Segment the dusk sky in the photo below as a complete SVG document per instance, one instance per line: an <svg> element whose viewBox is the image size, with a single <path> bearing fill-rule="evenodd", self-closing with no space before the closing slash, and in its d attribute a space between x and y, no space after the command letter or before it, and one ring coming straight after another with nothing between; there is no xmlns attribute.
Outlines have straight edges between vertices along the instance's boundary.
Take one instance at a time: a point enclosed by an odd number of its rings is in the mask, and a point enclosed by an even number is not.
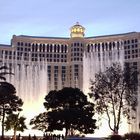
<svg viewBox="0 0 140 140"><path fill-rule="evenodd" d="M0 44L10 44L13 35L30 35L34 36L57 37L69 37L70 32L69 30L71 26L78 22L86 28L85 36L87 37L92 36L105 35L123 33L135 31L140 32L140 0L0 0Z"/></svg>

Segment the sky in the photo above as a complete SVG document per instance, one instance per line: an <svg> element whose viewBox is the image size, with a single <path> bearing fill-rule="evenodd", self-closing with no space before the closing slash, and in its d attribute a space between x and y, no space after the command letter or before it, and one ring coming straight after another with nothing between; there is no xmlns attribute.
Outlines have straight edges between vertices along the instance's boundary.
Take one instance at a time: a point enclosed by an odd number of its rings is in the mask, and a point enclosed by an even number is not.
<svg viewBox="0 0 140 140"><path fill-rule="evenodd" d="M124 33L135 31L140 32L140 0L0 0L0 44L10 44L13 35L29 35L33 36L56 37L70 37L70 27L74 25L77 21L86 29L85 34L86 37L94 36L107 35L115 34Z"/></svg>

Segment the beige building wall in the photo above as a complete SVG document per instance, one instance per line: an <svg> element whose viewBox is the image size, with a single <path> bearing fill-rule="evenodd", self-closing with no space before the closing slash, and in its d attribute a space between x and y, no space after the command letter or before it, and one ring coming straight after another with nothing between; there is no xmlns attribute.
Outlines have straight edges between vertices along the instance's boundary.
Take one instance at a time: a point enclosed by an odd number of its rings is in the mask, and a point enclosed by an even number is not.
<svg viewBox="0 0 140 140"><path fill-rule="evenodd" d="M0 45L0 57L1 63L11 66L13 63L15 66L23 63L27 63L27 66L31 64L37 65L41 63L43 64L47 64L47 70L48 84L47 86L49 90L58 90L64 87L75 87L79 88L83 91L83 63L84 53L88 54L92 52L102 53L107 51L111 53L114 50L118 51L123 50L124 54L124 57L122 61L135 65L140 72L140 33L136 32L112 35L101 36L89 37L84 37L85 28L78 24L71 27L70 32L70 38L50 37L25 36L22 35L18 36L14 35L11 41L11 45ZM135 121L131 127L131 131L139 131L140 115L140 90L139 88L138 96L138 100L137 117Z"/></svg>

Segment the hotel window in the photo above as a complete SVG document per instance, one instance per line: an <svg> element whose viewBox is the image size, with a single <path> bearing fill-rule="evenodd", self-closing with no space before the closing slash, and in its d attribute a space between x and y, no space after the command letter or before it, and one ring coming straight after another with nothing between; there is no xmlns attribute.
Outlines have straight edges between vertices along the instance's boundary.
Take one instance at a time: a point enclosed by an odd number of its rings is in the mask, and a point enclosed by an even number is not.
<svg viewBox="0 0 140 140"><path fill-rule="evenodd" d="M43 44L43 52L45 52L45 44Z"/></svg>
<svg viewBox="0 0 140 140"><path fill-rule="evenodd" d="M47 44L47 52L49 52L49 44Z"/></svg>
<svg viewBox="0 0 140 140"><path fill-rule="evenodd" d="M58 73L58 66L54 66L54 73Z"/></svg>
<svg viewBox="0 0 140 140"><path fill-rule="evenodd" d="M17 47L18 52L20 49L20 47Z"/></svg>
<svg viewBox="0 0 140 140"><path fill-rule="evenodd" d="M52 52L52 44L50 44L50 52Z"/></svg>
<svg viewBox="0 0 140 140"><path fill-rule="evenodd" d="M132 54L134 54L134 50L132 50Z"/></svg>
<svg viewBox="0 0 140 140"><path fill-rule="evenodd" d="M100 52L100 43L98 43L98 52Z"/></svg>
<svg viewBox="0 0 140 140"><path fill-rule="evenodd" d="M130 54L130 50L128 50L128 54Z"/></svg>
<svg viewBox="0 0 140 140"><path fill-rule="evenodd" d="M21 42L21 46L23 46L23 42Z"/></svg>
<svg viewBox="0 0 140 140"><path fill-rule="evenodd" d="M54 54L54 58L56 58L56 54Z"/></svg>
<svg viewBox="0 0 140 140"><path fill-rule="evenodd" d="M38 54L35 54L35 57L38 57Z"/></svg>
<svg viewBox="0 0 140 140"><path fill-rule="evenodd" d="M127 40L127 44L130 44L130 40Z"/></svg>
<svg viewBox="0 0 140 140"><path fill-rule="evenodd" d="M48 70L47 68L48 74L48 78L50 82L51 80L51 66L48 66Z"/></svg>
<svg viewBox="0 0 140 140"><path fill-rule="evenodd" d="M34 52L35 51L34 44L32 44L32 52Z"/></svg>
<svg viewBox="0 0 140 140"><path fill-rule="evenodd" d="M54 46L54 52L56 52L56 43Z"/></svg>
<svg viewBox="0 0 140 140"><path fill-rule="evenodd" d="M17 42L17 46L20 46L20 42Z"/></svg>
<svg viewBox="0 0 140 140"><path fill-rule="evenodd" d="M57 86L58 82L58 74L54 74L54 85Z"/></svg>
<svg viewBox="0 0 140 140"><path fill-rule="evenodd" d="M65 54L67 51L67 45L65 45Z"/></svg>
<svg viewBox="0 0 140 140"><path fill-rule="evenodd" d="M131 43L134 43L134 40L131 40Z"/></svg>
<svg viewBox="0 0 140 140"><path fill-rule="evenodd" d="M57 58L59 58L59 54L57 54Z"/></svg>
<svg viewBox="0 0 140 140"><path fill-rule="evenodd" d="M112 45L110 41L109 46L109 50L112 50Z"/></svg>
<svg viewBox="0 0 140 140"><path fill-rule="evenodd" d="M24 53L24 56L28 56L27 53Z"/></svg>
<svg viewBox="0 0 140 140"><path fill-rule="evenodd" d="M108 48L108 43L105 43L105 49L107 52ZM95 45L96 45L96 44L95 43Z"/></svg>
<svg viewBox="0 0 140 140"><path fill-rule="evenodd" d="M113 42L112 46L113 44L113 49L115 46L115 42Z"/></svg>
<svg viewBox="0 0 140 140"><path fill-rule="evenodd" d="M139 42L137 41L139 40L135 39L135 43Z"/></svg>
<svg viewBox="0 0 140 140"><path fill-rule="evenodd" d="M40 44L39 47L39 52L41 52L42 48L42 44Z"/></svg>
<svg viewBox="0 0 140 140"><path fill-rule="evenodd" d="M32 57L34 57L34 53L32 53Z"/></svg>
<svg viewBox="0 0 140 140"><path fill-rule="evenodd" d="M62 66L62 72L61 76L63 84L64 84L64 83L66 76L66 67L64 66Z"/></svg>
<svg viewBox="0 0 140 140"><path fill-rule="evenodd" d="M61 45L61 50L62 54L64 51L64 47L65 46Z"/></svg>
<svg viewBox="0 0 140 140"><path fill-rule="evenodd" d="M139 47L137 46L139 45L135 44L135 48Z"/></svg>
<svg viewBox="0 0 140 140"><path fill-rule="evenodd" d="M134 45L132 45L132 48L134 48Z"/></svg>
<svg viewBox="0 0 140 140"><path fill-rule="evenodd" d="M60 52L60 45L58 44L57 48L57 52Z"/></svg>
<svg viewBox="0 0 140 140"><path fill-rule="evenodd" d="M39 54L39 57L42 57L42 54Z"/></svg>
<svg viewBox="0 0 140 140"><path fill-rule="evenodd" d="M26 51L29 49L25 48L25 52Z"/></svg>

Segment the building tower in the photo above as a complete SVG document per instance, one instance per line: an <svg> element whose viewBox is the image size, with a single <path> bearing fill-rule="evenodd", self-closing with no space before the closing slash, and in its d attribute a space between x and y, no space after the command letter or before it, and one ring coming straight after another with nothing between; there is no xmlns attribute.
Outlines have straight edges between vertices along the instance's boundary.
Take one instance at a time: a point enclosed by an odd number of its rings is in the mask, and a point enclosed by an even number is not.
<svg viewBox="0 0 140 140"><path fill-rule="evenodd" d="M77 22L75 25L70 28L70 36L71 38L69 40L69 44L70 48L69 52L71 52L67 55L69 55L69 61L70 63L69 68L70 82L70 86L72 87L76 87L82 89L83 85L83 60L84 44L84 34L85 28L82 26Z"/></svg>

